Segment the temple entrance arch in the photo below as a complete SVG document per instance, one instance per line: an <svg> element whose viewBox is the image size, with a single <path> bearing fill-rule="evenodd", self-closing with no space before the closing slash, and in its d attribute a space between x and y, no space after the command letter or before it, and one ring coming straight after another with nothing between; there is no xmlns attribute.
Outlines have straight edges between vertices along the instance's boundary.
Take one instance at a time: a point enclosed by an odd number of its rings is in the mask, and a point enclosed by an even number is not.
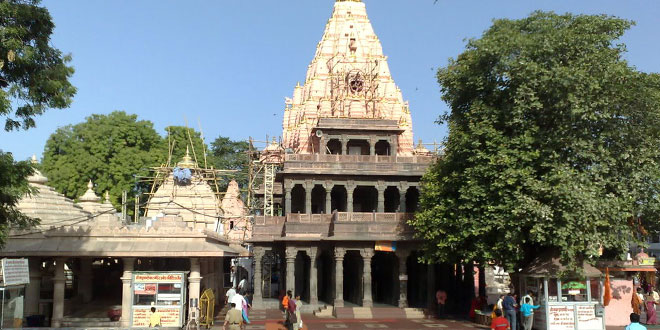
<svg viewBox="0 0 660 330"><path fill-rule="evenodd" d="M347 250L343 262L343 298L345 302L360 306L362 302L362 294L363 290L362 286L363 272L363 260L359 250Z"/></svg>
<svg viewBox="0 0 660 330"><path fill-rule="evenodd" d="M294 297L300 295L303 301L309 302L310 298L310 272L311 260L309 256L303 251L298 251L295 261L295 288L293 291Z"/></svg>
<svg viewBox="0 0 660 330"><path fill-rule="evenodd" d="M345 186L341 185L335 185L331 191L331 211L346 212L347 210L347 194Z"/></svg>
<svg viewBox="0 0 660 330"><path fill-rule="evenodd" d="M398 300L398 286L399 284L397 276L398 260L396 255L392 252L388 252L376 251L371 261L372 263L372 292L373 302L397 306Z"/></svg>

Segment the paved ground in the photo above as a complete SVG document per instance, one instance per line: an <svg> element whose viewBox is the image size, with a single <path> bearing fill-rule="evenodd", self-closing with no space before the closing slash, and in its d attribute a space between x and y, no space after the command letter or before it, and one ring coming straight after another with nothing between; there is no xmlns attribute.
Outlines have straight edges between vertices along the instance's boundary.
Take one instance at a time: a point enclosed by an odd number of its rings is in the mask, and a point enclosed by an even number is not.
<svg viewBox="0 0 660 330"><path fill-rule="evenodd" d="M399 329L403 330L412 329L444 329L448 330L479 329L487 329L487 327L475 324L467 321L449 320L423 319L406 320L404 319L369 319L371 320L353 319L317 318L311 314L303 314L302 317L304 325L304 330L338 329L357 330L370 329L387 329L394 330ZM254 310L250 312L251 324L245 326L245 330L259 329L262 330L286 330L282 323L282 313L277 310ZM219 322L213 329L221 329L221 325Z"/></svg>

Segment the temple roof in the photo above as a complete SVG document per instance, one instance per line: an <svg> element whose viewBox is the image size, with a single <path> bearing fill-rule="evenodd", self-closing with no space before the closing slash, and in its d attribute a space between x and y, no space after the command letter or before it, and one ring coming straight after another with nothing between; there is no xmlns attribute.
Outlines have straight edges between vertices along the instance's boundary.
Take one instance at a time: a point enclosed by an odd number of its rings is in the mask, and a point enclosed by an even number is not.
<svg viewBox="0 0 660 330"><path fill-rule="evenodd" d="M367 16L365 4L360 1L345 0L335 2L333 14L327 24L322 38L318 45L314 58L308 68L305 83L294 88L293 98L287 98L283 123L283 147L298 153L311 153L313 149L313 139L311 134L321 118L382 119L394 120L402 131L399 136L398 155L410 155L413 151L412 122L408 104L403 100L401 92L393 80L380 42L373 29Z"/></svg>
<svg viewBox="0 0 660 330"><path fill-rule="evenodd" d="M46 185L48 180L39 170L35 170L34 174L28 177L28 182L31 187L36 189L36 193L27 195L19 201L17 207L20 212L27 216L39 219L41 227L60 226L64 226L84 222L90 219L91 214L79 206L75 204L72 200L57 192L52 188ZM36 163L36 157L33 156L32 161Z"/></svg>

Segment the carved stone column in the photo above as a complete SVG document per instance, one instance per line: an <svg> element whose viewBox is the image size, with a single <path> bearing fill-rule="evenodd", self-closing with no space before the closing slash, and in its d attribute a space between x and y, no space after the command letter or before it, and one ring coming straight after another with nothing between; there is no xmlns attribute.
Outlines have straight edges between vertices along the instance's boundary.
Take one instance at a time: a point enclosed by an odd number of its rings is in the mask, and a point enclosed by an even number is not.
<svg viewBox="0 0 660 330"><path fill-rule="evenodd" d="M28 316L35 315L39 314L40 288L41 281L42 277L41 266L42 263L41 258L36 257L34 258L29 258L29 276L30 282L27 286L25 296L25 315Z"/></svg>
<svg viewBox="0 0 660 330"><path fill-rule="evenodd" d="M399 278L398 276L399 298L398 305L400 308L404 308L408 307L407 296L407 285L408 281L407 264L407 259L410 254L410 250L398 250L395 252L399 263Z"/></svg>
<svg viewBox="0 0 660 330"><path fill-rule="evenodd" d="M260 308L263 303L263 295L262 290L263 286L262 271L262 261L265 251L263 247L259 247L255 246L253 250L254 260L255 264L254 275L254 285L253 304L255 308Z"/></svg>
<svg viewBox="0 0 660 330"><path fill-rule="evenodd" d="M376 184L377 194L377 213L381 213L385 212L385 204L384 206L385 201L384 192L385 194L386 187L385 183L382 181L378 181L377 186Z"/></svg>
<svg viewBox="0 0 660 330"><path fill-rule="evenodd" d="M297 254L297 249L294 247L286 247L285 253L286 265L286 291L290 290L295 297L296 292L295 291L295 261Z"/></svg>
<svg viewBox="0 0 660 330"><path fill-rule="evenodd" d="M348 140L346 138L342 138L340 139L341 145L341 153L342 155L346 155L348 154L348 150L347 146Z"/></svg>
<svg viewBox="0 0 660 330"><path fill-rule="evenodd" d="M289 181L285 181L284 185L285 195L285 214L287 213L291 213L292 210L291 205L292 204L291 197L291 192L294 186L293 182Z"/></svg>
<svg viewBox="0 0 660 330"><path fill-rule="evenodd" d="M372 290L371 261L375 251L371 248L366 248L360 251L363 258L363 294L362 307L373 307Z"/></svg>
<svg viewBox="0 0 660 330"><path fill-rule="evenodd" d="M64 268L66 259L61 257L56 259L55 271L53 281L54 285L53 298L53 308L51 322L51 327L56 328L62 327L61 326L64 311L65 281L65 268Z"/></svg>
<svg viewBox="0 0 660 330"><path fill-rule="evenodd" d="M334 253L335 265L335 298L333 304L335 308L344 306L343 293L343 262L346 251L344 248L335 247Z"/></svg>
<svg viewBox="0 0 660 330"><path fill-rule="evenodd" d="M306 180L304 184L305 192L305 214L311 214L313 213L312 208L312 193L314 186L313 182Z"/></svg>
<svg viewBox="0 0 660 330"><path fill-rule="evenodd" d="M200 272L200 262L199 258L190 258L190 271L188 279L189 284L188 289L189 291L188 296L188 300L193 299L200 299L200 283L202 279Z"/></svg>
<svg viewBox="0 0 660 330"><path fill-rule="evenodd" d="M320 136L319 147L321 149L319 153L325 155L323 154L327 154L327 144L325 135Z"/></svg>
<svg viewBox="0 0 660 330"><path fill-rule="evenodd" d="M356 184L352 181L348 181L346 185L347 199L347 212L353 212L353 197L354 189L356 188Z"/></svg>
<svg viewBox="0 0 660 330"><path fill-rule="evenodd" d="M332 213L332 208L331 197L332 199L331 193L334 186L333 182L327 181L323 186L325 189L326 194L325 203L325 213L328 214Z"/></svg>
<svg viewBox="0 0 660 330"><path fill-rule="evenodd" d="M127 328L131 326L130 322L131 318L132 298L131 288L132 276L134 269L135 258L123 258L122 261L124 270L121 278L122 282L122 315L120 321L120 327Z"/></svg>
<svg viewBox="0 0 660 330"><path fill-rule="evenodd" d="M409 186L408 182L403 182L402 180L399 185L399 196L400 200L399 207L399 212L404 213L406 212L406 193Z"/></svg>
<svg viewBox="0 0 660 330"><path fill-rule="evenodd" d="M369 142L370 151L369 155L374 156L375 154L375 147L376 141L374 139L370 139Z"/></svg>
<svg viewBox="0 0 660 330"><path fill-rule="evenodd" d="M318 254L317 251L317 247L311 247L309 255L310 259L310 304L314 305L318 303L318 290L317 259Z"/></svg>

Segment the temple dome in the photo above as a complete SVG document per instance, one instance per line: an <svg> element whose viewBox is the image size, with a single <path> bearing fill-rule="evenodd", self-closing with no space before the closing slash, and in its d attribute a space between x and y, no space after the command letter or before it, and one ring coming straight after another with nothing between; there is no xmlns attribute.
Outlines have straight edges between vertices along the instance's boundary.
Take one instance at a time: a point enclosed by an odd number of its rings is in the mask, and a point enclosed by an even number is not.
<svg viewBox="0 0 660 330"><path fill-rule="evenodd" d="M58 226L56 227L78 224L82 225L91 219L91 213L76 205L72 200L57 192L52 188L46 185L47 179L40 171L35 170L34 174L28 177L28 184L37 191L33 194L29 194L20 199L17 205L17 209L23 214L30 217L40 219L40 227ZM34 155L31 162L36 163L36 158Z"/></svg>

